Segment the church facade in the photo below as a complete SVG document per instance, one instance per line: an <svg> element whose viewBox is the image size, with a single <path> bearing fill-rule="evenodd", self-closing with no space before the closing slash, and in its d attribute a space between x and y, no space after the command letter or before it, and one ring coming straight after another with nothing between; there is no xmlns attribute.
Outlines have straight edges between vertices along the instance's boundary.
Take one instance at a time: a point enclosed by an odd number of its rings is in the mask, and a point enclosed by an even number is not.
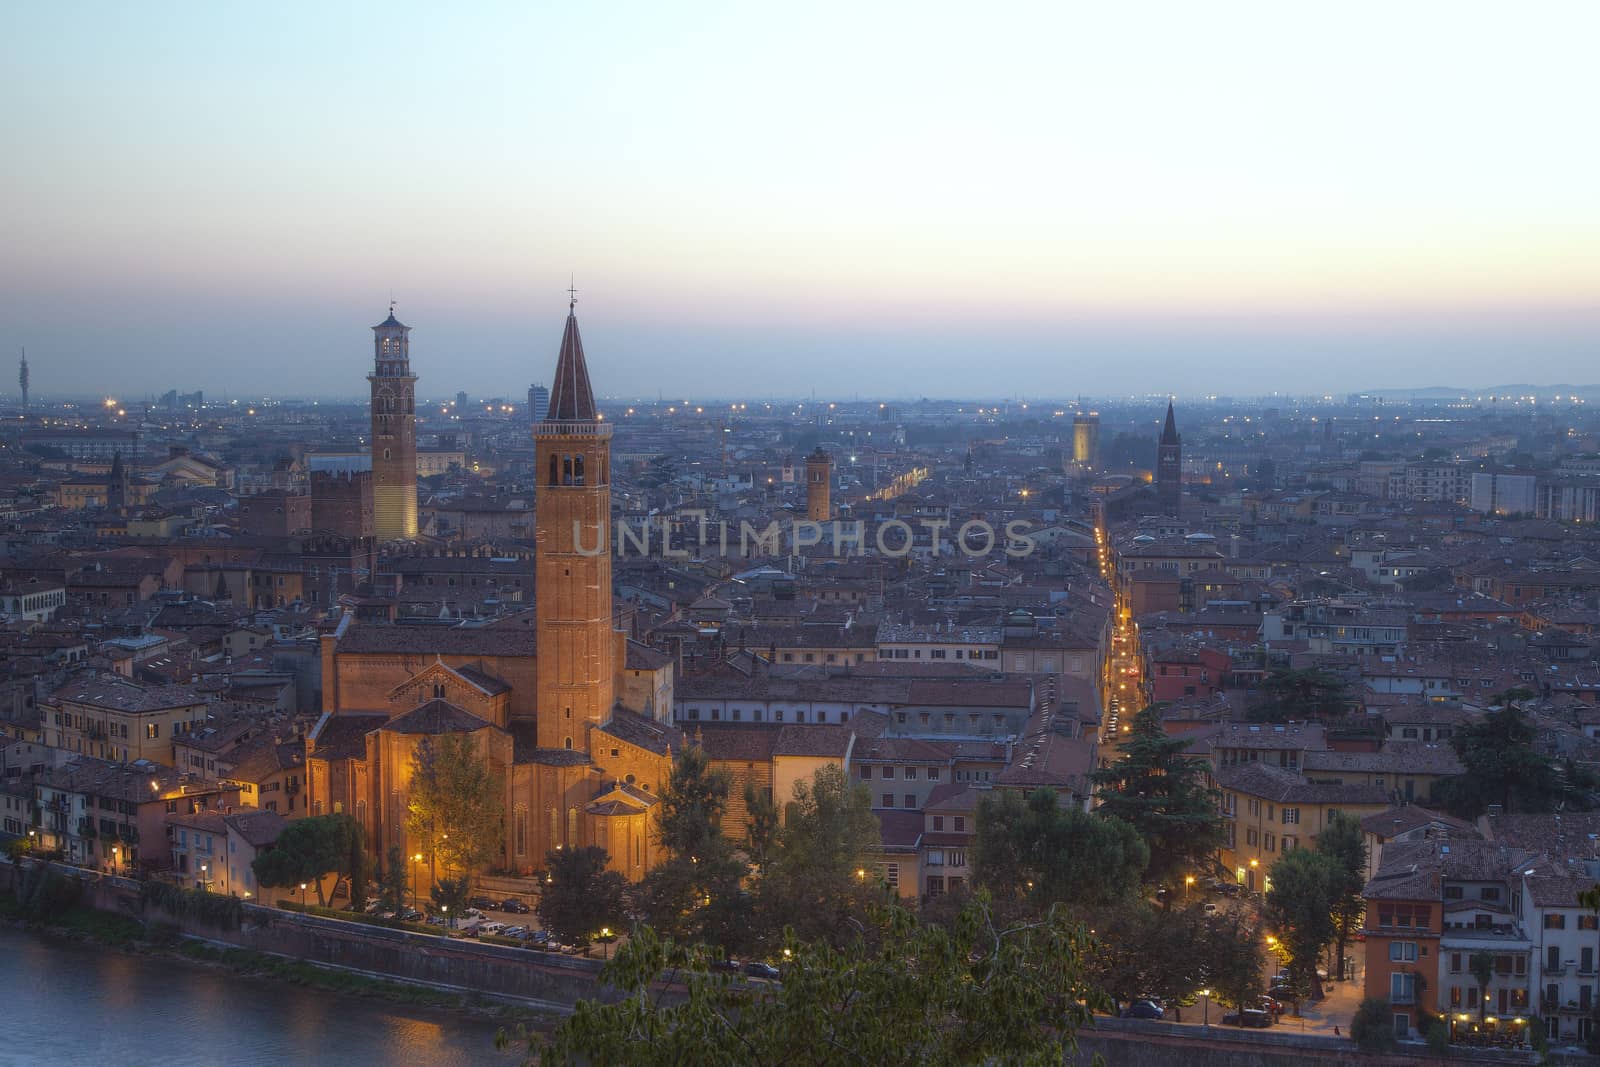
<svg viewBox="0 0 1600 1067"><path fill-rule="evenodd" d="M610 552L593 550L606 539L610 524L610 427L596 409L574 310L570 306L546 418L534 426L537 459L535 609L480 627L415 627L358 623L348 616L322 640L323 714L307 741L307 805L312 814L349 813L363 823L371 849L381 857L393 845L408 857L418 850L404 830L415 750L428 736L463 734L493 769L504 793L504 832L498 869L522 875L544 868L547 852L595 844L608 852L611 868L636 881L655 864L654 819L674 756L685 742L671 722L670 663L630 644L613 622Z"/></svg>

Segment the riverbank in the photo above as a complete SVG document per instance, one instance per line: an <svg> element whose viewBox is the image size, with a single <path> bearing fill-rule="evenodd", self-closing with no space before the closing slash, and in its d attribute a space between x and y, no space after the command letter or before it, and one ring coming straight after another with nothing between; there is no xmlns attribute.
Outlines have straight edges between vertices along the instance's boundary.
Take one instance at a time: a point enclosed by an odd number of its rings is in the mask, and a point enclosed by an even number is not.
<svg viewBox="0 0 1600 1067"><path fill-rule="evenodd" d="M0 920L32 933L63 938L105 950L183 963L239 976L264 979L319 992L339 994L457 1014L542 1030L552 1028L558 1020L553 1013L488 994L397 980L248 949L232 947L185 936L159 923L149 926L131 917L76 906L45 922L24 917L22 905L11 892L0 892Z"/></svg>

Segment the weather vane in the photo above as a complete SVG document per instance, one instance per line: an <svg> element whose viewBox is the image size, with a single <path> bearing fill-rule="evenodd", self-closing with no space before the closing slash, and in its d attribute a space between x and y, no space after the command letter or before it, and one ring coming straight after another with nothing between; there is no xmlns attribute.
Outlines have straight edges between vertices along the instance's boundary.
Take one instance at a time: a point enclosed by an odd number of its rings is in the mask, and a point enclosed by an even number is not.
<svg viewBox="0 0 1600 1067"><path fill-rule="evenodd" d="M575 308L576 299L575 278L569 274L569 310Z"/></svg>

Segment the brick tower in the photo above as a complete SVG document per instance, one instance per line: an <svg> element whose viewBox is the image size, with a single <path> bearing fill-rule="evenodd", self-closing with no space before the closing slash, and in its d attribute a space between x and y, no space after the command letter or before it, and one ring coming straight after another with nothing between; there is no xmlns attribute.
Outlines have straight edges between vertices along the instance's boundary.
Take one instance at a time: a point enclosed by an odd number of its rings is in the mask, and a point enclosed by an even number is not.
<svg viewBox="0 0 1600 1067"><path fill-rule="evenodd" d="M538 479L535 519L536 558L535 587L537 658L537 745L542 748L588 749L589 727L610 720L615 686L615 641L612 608L609 442L611 429L596 410L575 313L575 300L571 301L545 418L534 426Z"/></svg>
<svg viewBox="0 0 1600 1067"><path fill-rule="evenodd" d="M386 321L374 327L375 369L368 377L371 388L371 456L373 513L372 532L379 542L416 538L418 527L415 401L416 376L410 373L408 327L397 321L392 304Z"/></svg>
<svg viewBox="0 0 1600 1067"><path fill-rule="evenodd" d="M824 522L831 519L831 456L819 446L806 458L807 520L815 522Z"/></svg>
<svg viewBox="0 0 1600 1067"><path fill-rule="evenodd" d="M1182 493L1181 438L1176 429L1173 404L1169 401L1163 432L1159 441L1155 480L1157 503L1161 514L1176 518L1180 515Z"/></svg>

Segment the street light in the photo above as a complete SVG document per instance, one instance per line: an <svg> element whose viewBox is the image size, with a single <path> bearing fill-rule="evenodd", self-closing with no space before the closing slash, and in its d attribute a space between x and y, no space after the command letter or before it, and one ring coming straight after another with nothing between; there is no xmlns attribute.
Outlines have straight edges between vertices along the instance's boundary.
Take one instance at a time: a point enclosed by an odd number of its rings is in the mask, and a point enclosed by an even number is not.
<svg viewBox="0 0 1600 1067"><path fill-rule="evenodd" d="M299 886L302 898L302 911L304 911L306 904L306 891L308 887L308 883L302 882Z"/></svg>
<svg viewBox="0 0 1600 1067"><path fill-rule="evenodd" d="M601 938L603 946L603 959L609 959L609 944L612 938L612 932L609 927L602 927L601 934Z"/></svg>
<svg viewBox="0 0 1600 1067"><path fill-rule="evenodd" d="M1195 877L1192 875L1186 875L1184 880L1185 888L1185 901L1187 901L1189 893L1189 889L1195 882Z"/></svg>
<svg viewBox="0 0 1600 1067"><path fill-rule="evenodd" d="M200 868L201 876L201 887L202 891L208 891L208 864L201 864Z"/></svg>
<svg viewBox="0 0 1600 1067"><path fill-rule="evenodd" d="M412 855L413 869L413 908L416 908L419 896L418 881L419 870L417 865L422 861L423 855L419 852Z"/></svg>
<svg viewBox="0 0 1600 1067"><path fill-rule="evenodd" d="M1200 995L1203 999L1203 1026L1209 1028L1209 1001L1212 991L1208 988L1199 991Z"/></svg>

